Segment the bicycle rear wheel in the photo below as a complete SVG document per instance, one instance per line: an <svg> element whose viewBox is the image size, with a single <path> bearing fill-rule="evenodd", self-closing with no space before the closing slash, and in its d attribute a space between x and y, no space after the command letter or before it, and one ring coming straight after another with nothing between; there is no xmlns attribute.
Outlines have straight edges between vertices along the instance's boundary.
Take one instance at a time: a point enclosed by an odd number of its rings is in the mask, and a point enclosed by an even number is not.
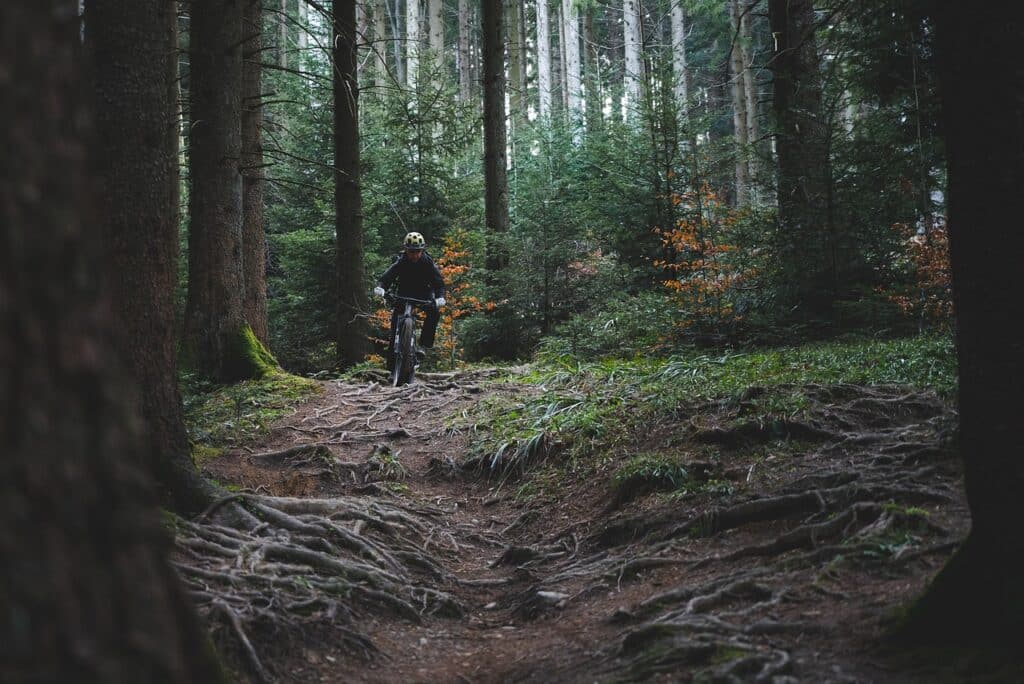
<svg viewBox="0 0 1024 684"><path fill-rule="evenodd" d="M396 386L410 383L413 379L415 367L415 322L411 317L401 320L398 344L399 355L396 360L397 378Z"/></svg>

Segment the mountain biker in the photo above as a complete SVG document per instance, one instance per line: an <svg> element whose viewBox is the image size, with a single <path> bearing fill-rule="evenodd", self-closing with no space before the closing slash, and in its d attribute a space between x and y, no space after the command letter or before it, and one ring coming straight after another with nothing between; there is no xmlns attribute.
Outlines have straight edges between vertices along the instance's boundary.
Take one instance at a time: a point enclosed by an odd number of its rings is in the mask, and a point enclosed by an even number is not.
<svg viewBox="0 0 1024 684"><path fill-rule="evenodd" d="M418 358L422 358L422 349L430 349L433 345L441 308L446 304L445 295L446 289L443 277L426 250L424 237L419 232L408 232L403 239L403 250L380 278L374 290L375 295L383 297L386 291L396 285L398 297L405 297L435 302L435 307L424 307L425 319L422 329L417 354ZM391 315L387 360L389 369L393 363L394 339L398 319L404 306L396 302Z"/></svg>

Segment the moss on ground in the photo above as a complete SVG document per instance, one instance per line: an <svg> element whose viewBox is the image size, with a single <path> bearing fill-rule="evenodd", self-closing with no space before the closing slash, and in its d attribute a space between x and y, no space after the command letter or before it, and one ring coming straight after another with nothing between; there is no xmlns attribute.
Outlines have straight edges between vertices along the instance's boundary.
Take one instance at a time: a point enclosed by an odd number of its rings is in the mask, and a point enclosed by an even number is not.
<svg viewBox="0 0 1024 684"><path fill-rule="evenodd" d="M290 411L294 406L323 391L321 385L316 381L296 376L275 369L259 379L244 381L228 385L216 385L200 381L186 375L182 383L187 425L193 444L193 454L199 458L215 457L217 449L253 439L267 433L270 424Z"/></svg>

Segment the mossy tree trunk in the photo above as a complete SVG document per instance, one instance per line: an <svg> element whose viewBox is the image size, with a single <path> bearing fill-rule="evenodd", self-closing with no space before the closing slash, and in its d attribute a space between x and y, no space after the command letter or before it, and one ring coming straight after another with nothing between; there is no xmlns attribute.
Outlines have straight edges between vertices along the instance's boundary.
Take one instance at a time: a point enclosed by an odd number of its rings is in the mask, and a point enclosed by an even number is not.
<svg viewBox="0 0 1024 684"><path fill-rule="evenodd" d="M340 366L349 367L362 361L368 350L368 324L369 306L365 280L358 124L359 85L356 77L357 63L356 4L354 0L335 0L332 26L333 38L334 137L336 166L335 171L337 313L337 358Z"/></svg>
<svg viewBox="0 0 1024 684"><path fill-rule="evenodd" d="M215 490L199 475L191 459L176 373L176 337L173 295L177 271L178 227L178 144L176 70L176 2L165 0L94 0L89 3L89 37L94 59L96 134L99 152L95 157L102 215L102 243L117 332L117 348L137 387L144 389L136 396L144 420L148 466L159 482L163 503L181 513L195 513L210 503Z"/></svg>
<svg viewBox="0 0 1024 684"><path fill-rule="evenodd" d="M1008 322L1024 318L1024 288L1018 271L1024 256L1024 236L1019 228L1021 212L1020 188L1024 181L1024 72L1017 55L1024 24L1021 12L996 2L969 8L947 2L935 13L948 159L948 212L959 369L960 444L965 464L965 485L973 524L967 540L935 580L922 600L912 609L903 636L928 643L1018 646L1024 627L1024 585L1020 578L1020 563L1024 556L1024 539L1013 522L1020 519L1019 500L1024 488L1024 459L1021 455L1019 426L1024 407L1019 378L1024 376L1024 339L1009 332Z"/></svg>
<svg viewBox="0 0 1024 684"><path fill-rule="evenodd" d="M243 0L210 0L192 4L190 43L191 71L190 181L189 284L185 320L184 345L187 363L202 376L223 382L262 376L275 365L265 347L259 343L244 316L243 222L242 135L242 95Z"/></svg>
<svg viewBox="0 0 1024 684"><path fill-rule="evenodd" d="M111 338L117 324L110 315L112 305L101 298L99 243L91 174L86 171L85 123L91 118L79 95L84 90L78 21L65 0L0 3L0 121L0 143L6 154L0 185L0 359L0 557L0 682L215 682L224 680L187 597L167 559L169 542L142 465L146 448L138 439L139 421L122 382ZM171 3L159 0L108 3L96 0L90 5L90 27L118 6L123 27L94 36L142 46L152 38L153 67L167 62L166 37ZM143 143L161 159L166 153L167 130ZM152 84L167 93L162 79L131 81L130 100ZM117 98L100 106L127 107L129 102ZM165 198L165 177L153 191ZM166 104L166 94L152 93Z"/></svg>
<svg viewBox="0 0 1024 684"><path fill-rule="evenodd" d="M243 37L242 130L243 223L242 242L243 246L244 302L244 314L256 337L263 345L268 345L267 298L266 281L266 247L264 212L264 163L261 132L263 115L262 100L262 0L244 0Z"/></svg>

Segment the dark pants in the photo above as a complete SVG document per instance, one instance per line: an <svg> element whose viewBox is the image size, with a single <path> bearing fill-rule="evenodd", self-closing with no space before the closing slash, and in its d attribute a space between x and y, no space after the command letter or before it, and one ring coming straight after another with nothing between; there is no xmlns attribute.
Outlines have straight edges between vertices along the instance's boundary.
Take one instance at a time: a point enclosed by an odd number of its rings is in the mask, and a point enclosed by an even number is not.
<svg viewBox="0 0 1024 684"><path fill-rule="evenodd" d="M423 308L425 316L420 335L419 346L423 348L431 348L434 343L436 331L440 316L439 310L435 307ZM398 319L404 311L404 304L399 304L392 311L388 341L387 363L390 370L393 361L394 344Z"/></svg>

